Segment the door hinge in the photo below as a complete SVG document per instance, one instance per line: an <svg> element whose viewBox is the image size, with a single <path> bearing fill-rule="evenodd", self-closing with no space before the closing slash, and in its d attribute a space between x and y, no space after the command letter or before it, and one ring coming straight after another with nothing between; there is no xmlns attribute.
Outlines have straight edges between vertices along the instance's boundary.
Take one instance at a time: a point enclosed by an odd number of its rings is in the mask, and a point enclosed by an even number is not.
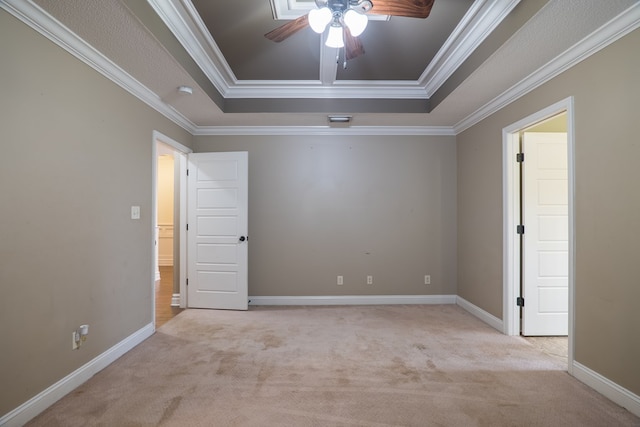
<svg viewBox="0 0 640 427"><path fill-rule="evenodd" d="M187 232L189 230L189 226L187 222L186 227Z"/></svg>
<svg viewBox="0 0 640 427"><path fill-rule="evenodd" d="M189 169L186 169L186 175L189 176Z"/></svg>
<svg viewBox="0 0 640 427"><path fill-rule="evenodd" d="M516 302L517 306L522 307L524 307L524 298L522 297L517 297L517 298Z"/></svg>
<svg viewBox="0 0 640 427"><path fill-rule="evenodd" d="M189 285L189 281L187 277L186 282L187 287Z"/></svg>
<svg viewBox="0 0 640 427"><path fill-rule="evenodd" d="M525 229L524 225L518 225L516 230L517 232L517 234L519 234L523 235L525 231Z"/></svg>
<svg viewBox="0 0 640 427"><path fill-rule="evenodd" d="M520 163L523 162L524 162L524 153L517 153L516 156L516 161Z"/></svg>

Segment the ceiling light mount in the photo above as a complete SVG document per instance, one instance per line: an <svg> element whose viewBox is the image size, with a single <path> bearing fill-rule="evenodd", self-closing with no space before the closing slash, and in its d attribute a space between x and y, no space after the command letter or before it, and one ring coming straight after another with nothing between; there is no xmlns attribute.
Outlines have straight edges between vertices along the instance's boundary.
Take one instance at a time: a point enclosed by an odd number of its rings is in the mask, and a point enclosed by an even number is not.
<svg viewBox="0 0 640 427"><path fill-rule="evenodd" d="M183 85L178 87L178 92L185 94L191 95L193 92L193 88L189 86Z"/></svg>

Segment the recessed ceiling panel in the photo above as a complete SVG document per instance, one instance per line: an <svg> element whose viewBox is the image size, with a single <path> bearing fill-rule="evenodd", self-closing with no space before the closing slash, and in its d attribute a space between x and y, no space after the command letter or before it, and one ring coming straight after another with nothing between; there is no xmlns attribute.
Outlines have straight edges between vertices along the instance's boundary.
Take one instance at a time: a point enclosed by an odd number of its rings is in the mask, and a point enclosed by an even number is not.
<svg viewBox="0 0 640 427"><path fill-rule="evenodd" d="M319 36L308 29L301 32L280 43L269 41L263 35L287 21L274 21L269 0L218 1L205 0L191 0L194 6L238 80L319 80L319 67L320 47Z"/></svg>
<svg viewBox="0 0 640 427"><path fill-rule="evenodd" d="M347 62L347 68L339 67L337 76L338 80L418 80L429 64L473 3L473 0L435 0L434 5L428 18L423 19L400 17L391 17L389 21L370 21L364 33L360 37L365 49L365 54Z"/></svg>

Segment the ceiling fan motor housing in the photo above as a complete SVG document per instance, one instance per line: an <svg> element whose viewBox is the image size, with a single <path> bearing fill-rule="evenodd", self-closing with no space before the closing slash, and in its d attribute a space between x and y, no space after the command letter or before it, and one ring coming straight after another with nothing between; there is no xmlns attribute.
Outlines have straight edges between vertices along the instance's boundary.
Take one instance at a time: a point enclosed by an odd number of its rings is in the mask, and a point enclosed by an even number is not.
<svg viewBox="0 0 640 427"><path fill-rule="evenodd" d="M350 8L356 9L360 12L365 13L369 11L373 7L373 3L369 0L315 0L316 5L318 9L326 7L335 12L343 12Z"/></svg>

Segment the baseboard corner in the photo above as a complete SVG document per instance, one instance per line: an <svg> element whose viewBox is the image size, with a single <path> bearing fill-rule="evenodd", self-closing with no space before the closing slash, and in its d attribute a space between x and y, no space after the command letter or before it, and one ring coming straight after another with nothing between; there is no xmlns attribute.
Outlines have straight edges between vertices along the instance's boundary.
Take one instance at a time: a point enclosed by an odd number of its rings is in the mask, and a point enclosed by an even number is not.
<svg viewBox="0 0 640 427"><path fill-rule="evenodd" d="M583 365L578 362L574 361L572 365L572 375L577 379L606 397L617 404L623 407L636 416L640 417L640 396L637 395L589 368Z"/></svg>
<svg viewBox="0 0 640 427"><path fill-rule="evenodd" d="M496 317L461 297L457 295L456 300L456 304L462 308L466 311L473 315L487 324L502 333L504 332L504 322Z"/></svg>
<svg viewBox="0 0 640 427"><path fill-rule="evenodd" d="M155 330L153 323L149 323L104 352L71 373L10 412L0 417L0 426L7 427L22 426L79 386L120 357L151 336Z"/></svg>

